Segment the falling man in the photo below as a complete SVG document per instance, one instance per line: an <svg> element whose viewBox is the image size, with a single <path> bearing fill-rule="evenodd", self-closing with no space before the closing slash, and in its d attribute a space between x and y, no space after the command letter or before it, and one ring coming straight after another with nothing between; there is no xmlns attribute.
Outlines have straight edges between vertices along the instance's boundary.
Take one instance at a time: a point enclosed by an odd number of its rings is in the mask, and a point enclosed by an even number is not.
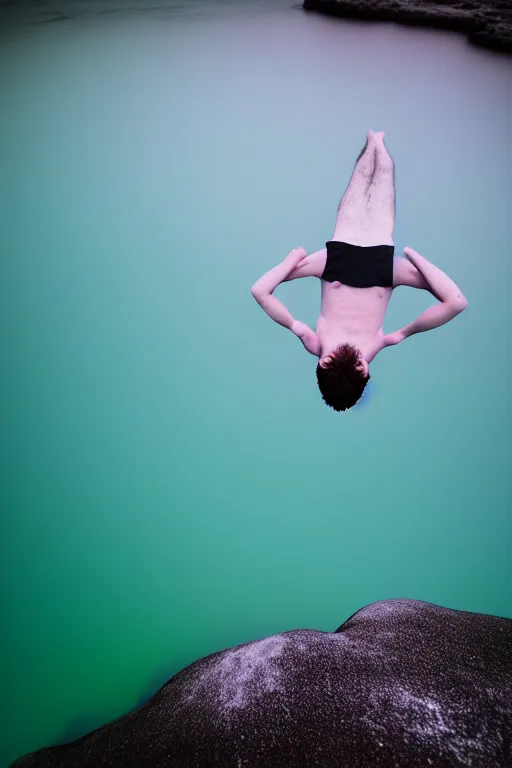
<svg viewBox="0 0 512 768"><path fill-rule="evenodd" d="M399 343L411 335L441 326L463 311L468 303L458 286L441 270L410 247L404 249L406 258L394 256L395 192L394 163L384 144L384 133L369 130L365 146L357 159L351 179L339 205L333 237L323 249L308 256L303 248L292 249L282 262L264 274L252 287L251 292L256 301L274 321L292 331L301 341L307 351L319 358L316 371L319 388L326 404L337 411L344 411L358 402L370 377L369 364L382 349ZM321 278L321 307L315 331L293 317L284 305L273 294L278 285L291 280L311 276ZM393 333L383 334L383 320L394 288L401 285L428 290L438 301L411 323Z"/></svg>

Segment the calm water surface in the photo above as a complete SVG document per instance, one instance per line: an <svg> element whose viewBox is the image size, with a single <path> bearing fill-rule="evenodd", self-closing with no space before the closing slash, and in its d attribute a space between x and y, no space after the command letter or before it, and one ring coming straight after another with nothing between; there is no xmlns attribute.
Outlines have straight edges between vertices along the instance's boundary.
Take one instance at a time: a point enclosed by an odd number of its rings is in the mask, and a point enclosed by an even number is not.
<svg viewBox="0 0 512 768"><path fill-rule="evenodd" d="M0 47L2 256L1 302L4 403L2 552L5 660L2 765L28 750L80 735L132 708L179 668L215 650L291 628L333 629L365 603L392 597L411 597L467 610L512 616L510 544L511 536L509 306L512 244L510 218L512 60L471 47L457 34L335 20L304 13L284 2L198 2L147 6L82 3L4 10ZM369 128L385 131L397 178L397 251L412 245L453 277L469 299L469 309L451 324L383 352L372 366L372 386L361 406L339 415L324 407L316 387L315 363L293 336L267 319L250 296L251 283L295 246L318 250L332 234L337 205ZM282 286L277 292L298 318L314 324L319 304L318 281L304 280ZM428 305L428 295L402 288L392 300L385 331L404 325Z"/></svg>

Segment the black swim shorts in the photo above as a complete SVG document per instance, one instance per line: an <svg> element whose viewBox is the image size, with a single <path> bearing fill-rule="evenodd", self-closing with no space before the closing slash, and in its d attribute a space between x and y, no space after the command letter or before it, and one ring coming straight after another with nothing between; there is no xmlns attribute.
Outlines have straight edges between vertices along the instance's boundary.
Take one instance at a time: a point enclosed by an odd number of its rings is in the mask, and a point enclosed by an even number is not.
<svg viewBox="0 0 512 768"><path fill-rule="evenodd" d="M383 245L364 247L337 241L328 241L326 245L327 249L327 257L325 267L321 278L329 282L337 281L348 286L364 288L376 286L393 287L393 267L394 245Z"/></svg>

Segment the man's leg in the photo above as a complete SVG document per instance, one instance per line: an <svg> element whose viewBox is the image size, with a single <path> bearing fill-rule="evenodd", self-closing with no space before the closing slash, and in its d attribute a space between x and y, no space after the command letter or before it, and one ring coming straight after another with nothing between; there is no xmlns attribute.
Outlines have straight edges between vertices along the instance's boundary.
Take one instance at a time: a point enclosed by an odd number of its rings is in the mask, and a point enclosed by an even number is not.
<svg viewBox="0 0 512 768"><path fill-rule="evenodd" d="M351 243L357 245L367 246L385 244L393 244L393 236L395 209L394 163L384 145L384 132L375 133L369 130L366 144L357 159L352 177L339 205L334 233L332 239Z"/></svg>
<svg viewBox="0 0 512 768"><path fill-rule="evenodd" d="M384 131L376 134L376 166L369 192L369 200L371 211L370 216L372 223L372 231L383 239L380 244L388 244L393 245L393 234L395 222L396 204L395 177L395 165L384 143Z"/></svg>

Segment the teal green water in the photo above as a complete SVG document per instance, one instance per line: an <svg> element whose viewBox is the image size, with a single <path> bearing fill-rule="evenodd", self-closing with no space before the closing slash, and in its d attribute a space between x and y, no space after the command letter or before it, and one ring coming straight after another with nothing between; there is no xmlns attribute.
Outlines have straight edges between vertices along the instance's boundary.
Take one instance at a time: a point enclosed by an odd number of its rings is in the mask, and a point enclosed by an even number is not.
<svg viewBox="0 0 512 768"><path fill-rule="evenodd" d="M0 46L0 93L2 105L2 266L3 448L2 583L5 651L2 761L58 740L73 738L129 710L181 667L215 650L292 628L332 629L367 602L409 596L454 608L512 616L510 543L511 537L509 306L512 244L510 221L511 60L467 46L463 37L449 33L334 21L278 4L224 4L217 12L198 2L172 12L84 15L56 24L14 25ZM451 324L384 351L372 365L372 389L364 404L342 415L325 407L316 388L315 363L295 337L266 318L249 294L252 282L298 244L316 251L331 237L338 202L369 128L384 131L397 166L397 251L410 244L447 272L469 297L469 308ZM319 283L312 279L284 285L277 292L298 318L314 324L319 304ZM414 318L429 302L423 293L401 288L391 301L386 332Z"/></svg>

